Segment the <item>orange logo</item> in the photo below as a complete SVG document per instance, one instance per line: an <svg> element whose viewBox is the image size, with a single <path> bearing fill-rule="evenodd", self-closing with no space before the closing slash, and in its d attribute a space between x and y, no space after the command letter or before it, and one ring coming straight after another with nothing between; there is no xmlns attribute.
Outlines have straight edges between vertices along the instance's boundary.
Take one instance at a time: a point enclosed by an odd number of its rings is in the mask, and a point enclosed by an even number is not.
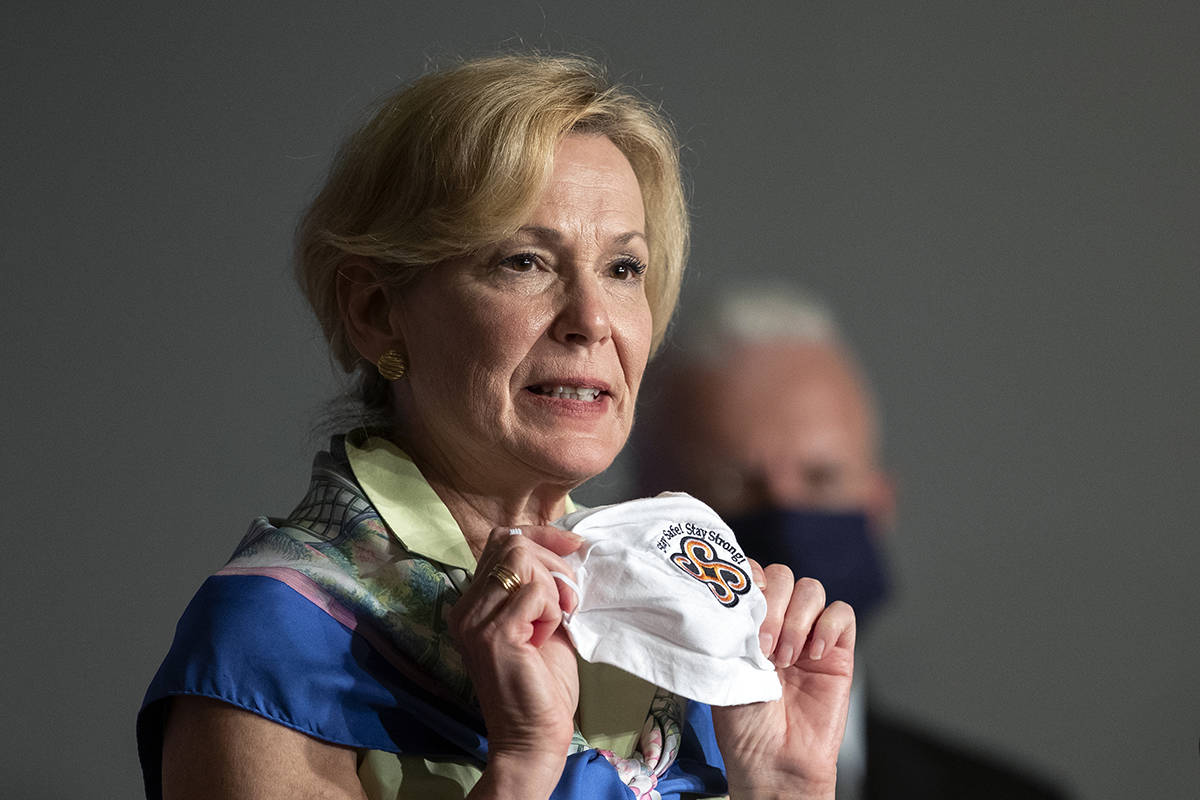
<svg viewBox="0 0 1200 800"><path fill-rule="evenodd" d="M748 592L751 584L747 573L740 568L717 557L716 553L710 544L699 538L685 536L680 541L681 551L671 555L671 561L682 570L698 580L704 583L722 605L732 607L737 604L739 596Z"/></svg>

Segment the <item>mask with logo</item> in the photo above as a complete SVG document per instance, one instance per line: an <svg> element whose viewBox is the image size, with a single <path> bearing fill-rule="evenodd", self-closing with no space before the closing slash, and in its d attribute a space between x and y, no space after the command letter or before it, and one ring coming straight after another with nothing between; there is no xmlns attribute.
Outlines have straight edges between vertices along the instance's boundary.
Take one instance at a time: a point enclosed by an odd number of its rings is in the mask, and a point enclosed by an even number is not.
<svg viewBox="0 0 1200 800"><path fill-rule="evenodd" d="M761 652L757 633L767 610L765 598L752 581L748 560L730 528L706 505L686 494L664 493L658 496L575 512L555 523L583 537L585 545L565 558L574 571L578 605L563 623L579 655L587 661L610 664L684 697L713 705L731 705L778 699L782 689L773 665Z"/></svg>
<svg viewBox="0 0 1200 800"><path fill-rule="evenodd" d="M888 582L881 556L870 531L867 516L860 512L834 512L777 508L773 507L731 518L729 522L749 556L763 564L780 563L787 565L797 577L814 577L823 583L828 601L843 600L854 608L860 627L878 608L888 593Z"/></svg>

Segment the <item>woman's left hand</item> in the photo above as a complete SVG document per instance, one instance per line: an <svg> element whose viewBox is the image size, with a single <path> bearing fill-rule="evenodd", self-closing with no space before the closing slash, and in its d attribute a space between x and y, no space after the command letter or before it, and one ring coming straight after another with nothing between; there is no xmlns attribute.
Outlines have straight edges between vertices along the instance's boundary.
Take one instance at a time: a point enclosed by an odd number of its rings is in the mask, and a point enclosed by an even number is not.
<svg viewBox="0 0 1200 800"><path fill-rule="evenodd" d="M840 600L826 606L824 589L818 581L807 577L794 582L791 571L784 565L770 565L764 570L757 562L751 561L753 577L766 596L768 612L760 628L760 642L764 653L776 664L783 691L780 701L712 708L714 727L726 767L731 799L780 797L833 798L836 779L836 758L844 733L853 670L856 629L854 613L850 606Z"/></svg>

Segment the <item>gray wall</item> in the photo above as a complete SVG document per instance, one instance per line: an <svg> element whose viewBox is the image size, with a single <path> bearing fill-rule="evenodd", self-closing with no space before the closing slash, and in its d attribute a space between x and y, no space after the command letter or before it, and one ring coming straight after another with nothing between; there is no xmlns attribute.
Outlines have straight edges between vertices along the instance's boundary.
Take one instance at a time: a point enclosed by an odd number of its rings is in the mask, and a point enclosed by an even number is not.
<svg viewBox="0 0 1200 800"><path fill-rule="evenodd" d="M136 797L141 790L132 734L134 711L190 594L224 560L253 514L286 511L304 489L321 401L338 390L318 332L287 275L291 227L337 142L368 100L440 57L515 43L590 52L664 102L686 141L696 231L688 289L745 276L792 276L835 302L884 399L889 461L901 480L901 523L891 543L902 592L866 647L877 695L941 731L1022 759L1071 783L1085 798L1194 798L1198 782L1200 549L1192 500L1200 475L1197 426L1200 179L1200 7L1193 3L828 3L755 11L747 4L679 4L680 12L638 3L326 4L308 1L248 12L243 4L42 3L6 13L0 36L2 70L3 452L2 794L11 797ZM584 493L612 499L624 483L616 473Z"/></svg>

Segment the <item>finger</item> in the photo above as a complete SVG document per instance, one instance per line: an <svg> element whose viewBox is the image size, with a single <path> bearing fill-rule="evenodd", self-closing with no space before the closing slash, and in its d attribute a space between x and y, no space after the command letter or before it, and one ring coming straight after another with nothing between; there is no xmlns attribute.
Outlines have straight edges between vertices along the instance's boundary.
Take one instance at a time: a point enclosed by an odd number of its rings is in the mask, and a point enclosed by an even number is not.
<svg viewBox="0 0 1200 800"><path fill-rule="evenodd" d="M539 587L537 597L530 599L530 613L537 611L538 615L530 623L532 628L528 641L533 647L539 647L559 629L563 622L563 612L560 604L561 600L556 584L551 590Z"/></svg>
<svg viewBox="0 0 1200 800"><path fill-rule="evenodd" d="M490 531L483 550L479 557L476 570L477 574L482 573L504 559L511 545L521 540L524 536L514 536L509 532L511 528L496 526Z"/></svg>
<svg viewBox="0 0 1200 800"><path fill-rule="evenodd" d="M766 579L763 567L755 559L748 559L750 568L752 581L758 590L765 593L766 589Z"/></svg>
<svg viewBox="0 0 1200 800"><path fill-rule="evenodd" d="M474 568L477 576L509 558L510 553L524 549L535 554L547 570L558 570L574 577L574 572L567 566L559 549L574 553L584 540L570 531L539 525L535 527L522 528L520 535L509 534L510 528L493 528L479 556L479 564Z"/></svg>
<svg viewBox="0 0 1200 800"><path fill-rule="evenodd" d="M556 571L550 571L550 575L557 581L560 599L559 606L565 613L570 614L577 608L582 598L582 593L578 584L571 575Z"/></svg>
<svg viewBox="0 0 1200 800"><path fill-rule="evenodd" d="M789 600L780 633L774 661L777 667L784 668L791 666L804 648L815 621L825 608L825 592L821 583L815 579L806 577L798 580L792 587Z"/></svg>
<svg viewBox="0 0 1200 800"><path fill-rule="evenodd" d="M499 527L493 529L480 557L476 572L476 576L487 575L498 564L506 564L524 581L532 579L533 575L543 572L561 574L571 581L575 581L575 574L559 554L540 543L544 541L554 545L565 545L559 549L576 548L583 540L575 534L548 526L530 526L522 529L522 535L512 535L511 529ZM566 584L560 583L555 585L559 596L559 607L569 613L578 605L577 593ZM519 552L529 556L533 559L533 566L527 571L512 566L517 563L514 554ZM578 541L570 541L571 536Z"/></svg>
<svg viewBox="0 0 1200 800"><path fill-rule="evenodd" d="M791 594L793 585L791 570L784 564L769 564L765 569L758 566L757 562L751 561L751 569L754 580L766 598L767 611L759 630L760 647L766 656L774 661L780 641L780 634Z"/></svg>
<svg viewBox="0 0 1200 800"><path fill-rule="evenodd" d="M584 538L570 531L552 526L524 526L519 529L524 536L559 556L565 556L578 550L584 543Z"/></svg>
<svg viewBox="0 0 1200 800"><path fill-rule="evenodd" d="M533 544L539 549L559 558L576 551L585 542L583 538L572 532L549 526L526 526L521 528L496 527L491 530L479 559L478 569L492 566L497 558L503 558L503 554L516 547L523 547ZM514 530L519 530L521 534L512 534Z"/></svg>
<svg viewBox="0 0 1200 800"><path fill-rule="evenodd" d="M818 617L812 628L809 640L808 657L812 660L818 660L838 647L853 649L856 638L856 619L853 609L845 602L835 600Z"/></svg>
<svg viewBox="0 0 1200 800"><path fill-rule="evenodd" d="M496 609L493 616L495 625L506 631L505 638L513 644L530 644L538 648L561 624L563 617L557 585L547 572L542 571L515 591L508 594Z"/></svg>
<svg viewBox="0 0 1200 800"><path fill-rule="evenodd" d="M494 537L489 537L489 541L479 559L472 580L463 597L452 610L462 616L470 616L476 625L491 617L495 611L523 586L534 581L537 570L537 559L528 549L512 546ZM511 573L512 579L507 581L502 576Z"/></svg>
<svg viewBox="0 0 1200 800"><path fill-rule="evenodd" d="M565 579L555 582L559 593L559 608L568 613L574 611L579 602L579 594L574 571L566 566L561 557L574 553L584 544L585 540L577 534L552 526L527 526L520 529L523 535L559 558L554 559L542 558L542 562L552 576L557 574Z"/></svg>
<svg viewBox="0 0 1200 800"><path fill-rule="evenodd" d="M763 577L763 567L758 561L750 557L748 561L750 565L752 576L756 585L761 589L762 589L764 581L759 579Z"/></svg>
<svg viewBox="0 0 1200 800"><path fill-rule="evenodd" d="M492 625L549 623L552 631L561 618L560 598L558 585L543 564L533 547L511 547L503 554L489 570L478 572L466 594L451 612L458 621L458 629L465 635L475 635ZM552 610L546 610L545 605L552 606ZM530 638L527 631L523 639Z"/></svg>

